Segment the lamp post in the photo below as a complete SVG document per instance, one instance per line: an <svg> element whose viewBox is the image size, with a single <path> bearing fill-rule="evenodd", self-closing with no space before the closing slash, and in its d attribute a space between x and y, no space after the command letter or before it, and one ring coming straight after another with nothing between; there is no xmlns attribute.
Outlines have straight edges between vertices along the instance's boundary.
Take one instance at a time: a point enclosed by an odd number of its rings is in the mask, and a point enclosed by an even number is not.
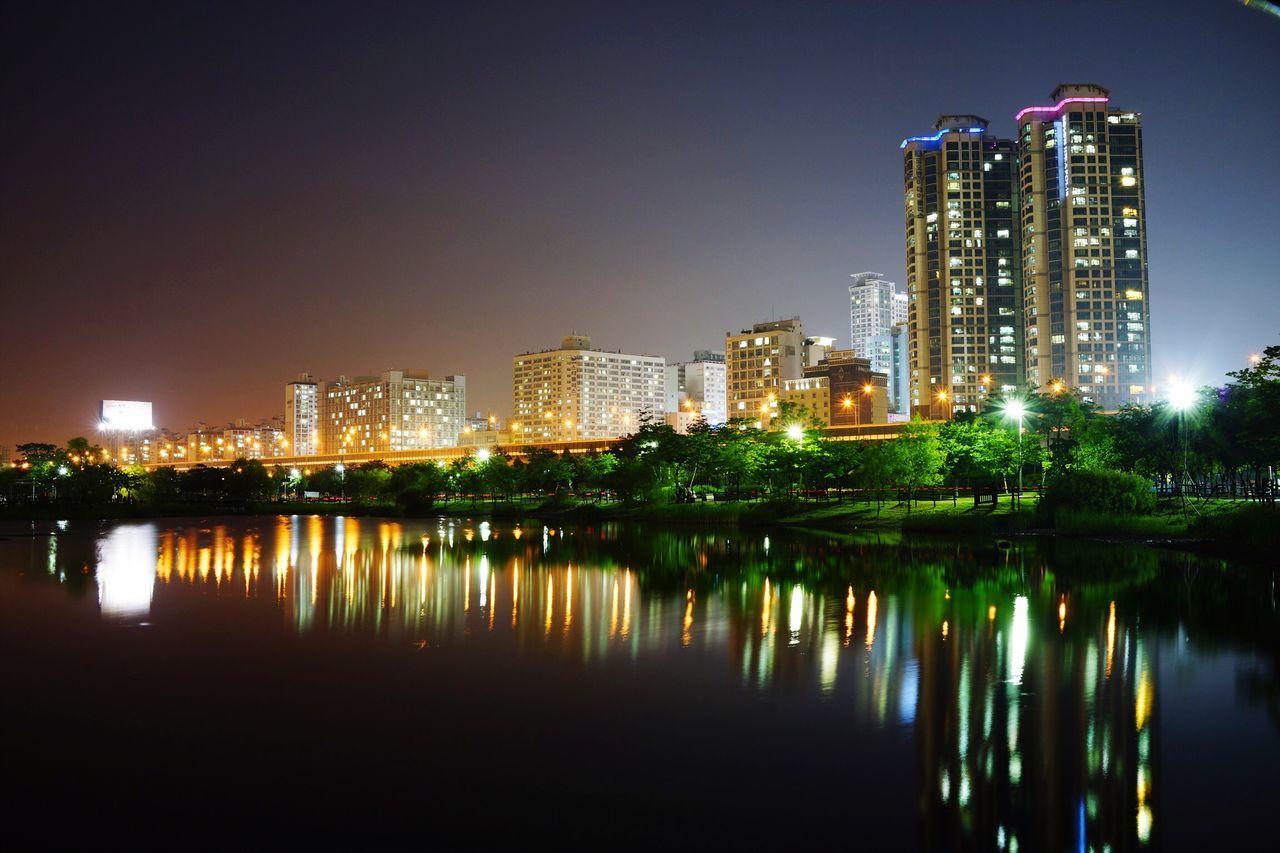
<svg viewBox="0 0 1280 853"><path fill-rule="evenodd" d="M1186 511L1186 492L1188 447L1185 426L1185 412L1195 405L1195 394L1193 389L1183 381L1175 380L1170 383L1170 389L1168 395L1168 401L1178 414L1179 432L1179 437L1182 447L1182 468L1178 484L1184 515Z"/></svg>
<svg viewBox="0 0 1280 853"><path fill-rule="evenodd" d="M1018 426L1018 440L1017 444L1018 460L1018 473L1017 504L1020 508L1021 503L1023 468L1023 461L1022 440L1024 420L1026 413L1026 406L1022 401L1014 399L1005 404L1004 411L1007 417L1016 418Z"/></svg>
<svg viewBox="0 0 1280 853"><path fill-rule="evenodd" d="M345 501L345 465L340 462L335 467L335 472L340 476L340 501Z"/></svg>

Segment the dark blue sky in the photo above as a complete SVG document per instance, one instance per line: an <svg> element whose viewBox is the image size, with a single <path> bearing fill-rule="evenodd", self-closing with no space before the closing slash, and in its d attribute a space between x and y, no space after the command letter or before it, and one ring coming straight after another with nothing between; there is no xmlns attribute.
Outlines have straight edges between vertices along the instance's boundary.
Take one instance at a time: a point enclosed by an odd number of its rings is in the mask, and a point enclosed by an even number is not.
<svg viewBox="0 0 1280 853"><path fill-rule="evenodd" d="M1111 88L1114 104L1144 113L1156 383L1174 372L1212 383L1280 336L1275 196L1280 189L1280 20L1225 0L1176 3L853 3L321 4L7 5L2 17L4 130L0 138L0 266L7 323L0 347L0 443L68 437L90 429L100 397L154 400L157 422L171 428L281 412L284 382L301 369L329 377L405 366L468 375L470 408L508 414L511 355L552 345L573 329L608 347L681 359L760 318L801 314L809 332L847 338L846 277L868 268L904 279L900 138L929 130L939 112L978 112L1008 135L1019 107L1044 102L1059 81L1092 81Z"/></svg>

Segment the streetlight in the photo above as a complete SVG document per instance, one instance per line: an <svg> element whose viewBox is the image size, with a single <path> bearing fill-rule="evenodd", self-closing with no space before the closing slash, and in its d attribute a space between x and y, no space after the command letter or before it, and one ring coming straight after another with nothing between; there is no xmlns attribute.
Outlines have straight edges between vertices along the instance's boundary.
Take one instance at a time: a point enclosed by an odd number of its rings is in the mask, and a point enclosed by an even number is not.
<svg viewBox="0 0 1280 853"><path fill-rule="evenodd" d="M1017 399L1011 399L1004 406L1004 413L1006 417L1017 419L1018 427L1018 486L1017 501L1019 508L1021 503L1023 458L1022 445L1023 424L1027 410L1024 402Z"/></svg>
<svg viewBox="0 0 1280 853"><path fill-rule="evenodd" d="M804 437L804 428L799 424L791 424L787 429L787 434L789 438L798 442L802 441Z"/></svg>
<svg viewBox="0 0 1280 853"><path fill-rule="evenodd" d="M1185 412L1194 407L1196 400L1194 389L1186 383L1174 378L1170 383L1170 387L1167 393L1167 400L1178 414L1180 438L1183 452L1182 469L1179 485L1179 491L1185 512L1186 503L1185 498L1185 489L1187 477L1187 440L1185 426Z"/></svg>
<svg viewBox="0 0 1280 853"><path fill-rule="evenodd" d="M345 465L340 462L335 467L335 472L340 476L340 501L345 501Z"/></svg>

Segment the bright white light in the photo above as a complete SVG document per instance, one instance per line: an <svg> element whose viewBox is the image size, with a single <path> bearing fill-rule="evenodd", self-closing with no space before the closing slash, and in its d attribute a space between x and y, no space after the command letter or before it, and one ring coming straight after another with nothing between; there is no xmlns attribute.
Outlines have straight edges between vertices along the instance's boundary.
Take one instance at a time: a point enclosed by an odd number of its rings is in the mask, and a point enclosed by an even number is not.
<svg viewBox="0 0 1280 853"><path fill-rule="evenodd" d="M491 454L487 448L482 448L476 451L476 460L481 463L485 463L489 461Z"/></svg>
<svg viewBox="0 0 1280 853"><path fill-rule="evenodd" d="M297 468L290 468L290 474L291 478L296 479L300 478L301 474L300 470Z"/></svg>
<svg viewBox="0 0 1280 853"><path fill-rule="evenodd" d="M787 433L788 437L794 440L799 441L804 438L804 429L798 424L793 424L787 428Z"/></svg>
<svg viewBox="0 0 1280 853"><path fill-rule="evenodd" d="M69 473L66 466L60 466L57 470L60 476L65 476Z"/></svg>
<svg viewBox="0 0 1280 853"><path fill-rule="evenodd" d="M139 401L102 400L100 404L100 429L104 431L147 431L153 429L152 418L152 402Z"/></svg>
<svg viewBox="0 0 1280 853"><path fill-rule="evenodd" d="M1021 684L1028 644L1029 634L1029 602L1025 596L1017 596L1014 603L1013 616L1008 647L1009 681L1014 684Z"/></svg>
<svg viewBox="0 0 1280 853"><path fill-rule="evenodd" d="M337 474L342 475L345 473L345 464L341 463L336 464L334 469Z"/></svg>
<svg viewBox="0 0 1280 853"><path fill-rule="evenodd" d="M101 540L98 546L98 560L96 572L100 610L104 616L120 619L145 617L149 614L155 581L157 544L157 525L148 523L137 525L123 525L114 529Z"/></svg>
<svg viewBox="0 0 1280 853"><path fill-rule="evenodd" d="M1196 399L1195 391L1190 385L1180 380L1172 380L1167 395L1167 400L1176 411L1184 411L1194 406Z"/></svg>
<svg viewBox="0 0 1280 853"><path fill-rule="evenodd" d="M1012 400L1004 405L1004 411L1007 416L1013 419L1020 419L1024 417L1026 413L1026 406L1021 400Z"/></svg>

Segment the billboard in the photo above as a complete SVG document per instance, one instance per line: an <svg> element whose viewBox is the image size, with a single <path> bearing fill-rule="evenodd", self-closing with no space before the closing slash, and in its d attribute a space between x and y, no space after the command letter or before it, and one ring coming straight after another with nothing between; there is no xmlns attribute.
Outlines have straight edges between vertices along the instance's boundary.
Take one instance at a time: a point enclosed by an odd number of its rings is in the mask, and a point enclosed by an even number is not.
<svg viewBox="0 0 1280 853"><path fill-rule="evenodd" d="M152 403L139 401L102 400L100 406L100 421L99 428L104 431L143 431L153 429L152 418Z"/></svg>

